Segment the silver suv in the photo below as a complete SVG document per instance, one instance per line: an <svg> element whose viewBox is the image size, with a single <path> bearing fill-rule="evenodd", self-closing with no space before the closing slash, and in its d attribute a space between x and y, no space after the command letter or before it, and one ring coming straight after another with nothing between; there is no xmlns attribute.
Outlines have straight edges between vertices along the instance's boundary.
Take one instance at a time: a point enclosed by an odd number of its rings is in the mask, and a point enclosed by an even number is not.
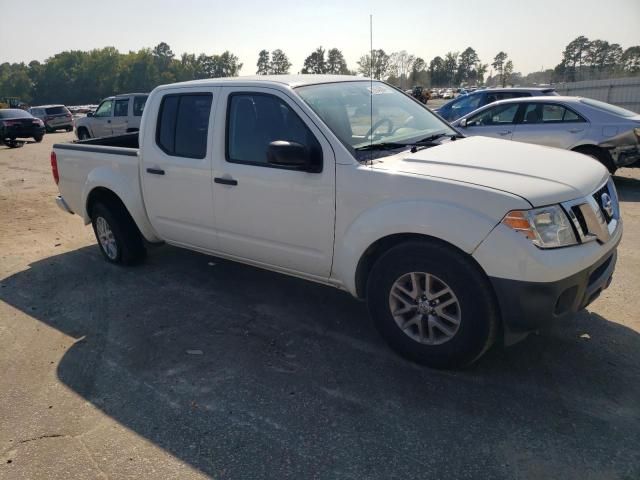
<svg viewBox="0 0 640 480"><path fill-rule="evenodd" d="M29 113L35 117L41 119L45 126L46 132L53 132L57 130L63 129L69 132L73 130L73 120L71 112L63 105L44 105L29 108Z"/></svg>
<svg viewBox="0 0 640 480"><path fill-rule="evenodd" d="M76 135L81 140L91 138L122 134L139 130L142 113L148 96L148 93L133 93L119 95L106 98L99 105L94 113L89 112L86 117L76 119Z"/></svg>

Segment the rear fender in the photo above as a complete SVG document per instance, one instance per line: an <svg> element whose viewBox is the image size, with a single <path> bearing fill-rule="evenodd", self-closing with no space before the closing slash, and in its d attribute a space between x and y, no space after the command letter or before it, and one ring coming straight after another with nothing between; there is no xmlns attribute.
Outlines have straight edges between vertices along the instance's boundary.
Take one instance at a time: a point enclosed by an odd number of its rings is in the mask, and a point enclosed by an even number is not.
<svg viewBox="0 0 640 480"><path fill-rule="evenodd" d="M91 192L97 188L104 188L109 190L119 197L127 209L145 239L151 242L160 242L161 238L156 233L148 219L142 197L139 179L137 175L132 178L128 178L115 170L110 166L104 166L92 170L89 175L82 193L82 203L83 207L82 216L86 225L91 222L88 210L88 200Z"/></svg>

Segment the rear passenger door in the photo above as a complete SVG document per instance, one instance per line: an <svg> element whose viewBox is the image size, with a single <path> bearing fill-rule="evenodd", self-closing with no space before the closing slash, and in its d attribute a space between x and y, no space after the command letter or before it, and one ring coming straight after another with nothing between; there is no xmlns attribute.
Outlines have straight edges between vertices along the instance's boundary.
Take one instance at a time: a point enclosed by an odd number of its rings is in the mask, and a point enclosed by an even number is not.
<svg viewBox="0 0 640 480"><path fill-rule="evenodd" d="M291 98L279 90L263 88L224 87L216 121L227 126L216 128L214 168L213 204L221 253L288 272L325 279L329 276L333 251L335 204L335 162L332 147L303 109ZM294 142L304 145L321 162L321 171L312 172L286 167L277 167L267 162L268 143L279 140Z"/></svg>
<svg viewBox="0 0 640 480"><path fill-rule="evenodd" d="M218 87L182 88L169 89L151 99L153 103L145 107L156 120L155 127L144 129L142 167L141 175L145 205L151 223L160 236L170 243L207 251L217 251L217 241L214 226L212 195L211 160L214 147L210 133L219 89Z"/></svg>
<svg viewBox="0 0 640 480"><path fill-rule="evenodd" d="M112 134L116 135L126 133L128 129L128 123L129 107L130 101L128 97L126 98L116 98L114 106L114 110L112 122L111 121Z"/></svg>
<svg viewBox="0 0 640 480"><path fill-rule="evenodd" d="M513 140L565 149L569 149L587 134L589 124L585 119L569 108L557 103L530 102L525 104L521 120L514 131Z"/></svg>

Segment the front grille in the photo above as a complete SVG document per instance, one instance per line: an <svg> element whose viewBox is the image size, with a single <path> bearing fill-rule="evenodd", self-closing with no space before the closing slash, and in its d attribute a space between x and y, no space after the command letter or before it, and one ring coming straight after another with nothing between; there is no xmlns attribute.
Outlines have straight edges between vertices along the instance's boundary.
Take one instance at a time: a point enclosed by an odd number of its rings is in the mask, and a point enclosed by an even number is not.
<svg viewBox="0 0 640 480"><path fill-rule="evenodd" d="M611 220L613 216L608 214L604 207L602 199L603 194L608 194L606 195L611 196L607 183L593 194L593 197L597 203L601 210L608 225Z"/></svg>
<svg viewBox="0 0 640 480"><path fill-rule="evenodd" d="M597 240L601 243L606 243L618 226L619 215L618 200L613 182L610 177L609 180L592 194L588 196L571 201L563 203L563 207L568 214L578 235L581 243Z"/></svg>

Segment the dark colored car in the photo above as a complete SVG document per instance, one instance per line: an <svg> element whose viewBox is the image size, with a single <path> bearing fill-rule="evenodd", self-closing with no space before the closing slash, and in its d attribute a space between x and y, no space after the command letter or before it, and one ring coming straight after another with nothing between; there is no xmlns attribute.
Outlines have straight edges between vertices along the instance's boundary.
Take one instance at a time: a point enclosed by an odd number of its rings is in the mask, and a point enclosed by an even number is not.
<svg viewBox="0 0 640 480"><path fill-rule="evenodd" d="M19 109L0 109L0 143L4 144L12 148L20 146L19 138L32 138L37 142L42 141L45 131L44 123L40 119L36 118L26 111Z"/></svg>
<svg viewBox="0 0 640 480"><path fill-rule="evenodd" d="M434 111L447 121L451 122L483 106L499 100L522 97L553 95L558 95L556 91L552 88L494 88L490 89L477 90L459 97L443 105Z"/></svg>
<svg viewBox="0 0 640 480"><path fill-rule="evenodd" d="M53 132L57 130L63 129L69 132L73 130L73 118L69 109L63 105L44 105L30 108L29 113L43 121L47 132Z"/></svg>

